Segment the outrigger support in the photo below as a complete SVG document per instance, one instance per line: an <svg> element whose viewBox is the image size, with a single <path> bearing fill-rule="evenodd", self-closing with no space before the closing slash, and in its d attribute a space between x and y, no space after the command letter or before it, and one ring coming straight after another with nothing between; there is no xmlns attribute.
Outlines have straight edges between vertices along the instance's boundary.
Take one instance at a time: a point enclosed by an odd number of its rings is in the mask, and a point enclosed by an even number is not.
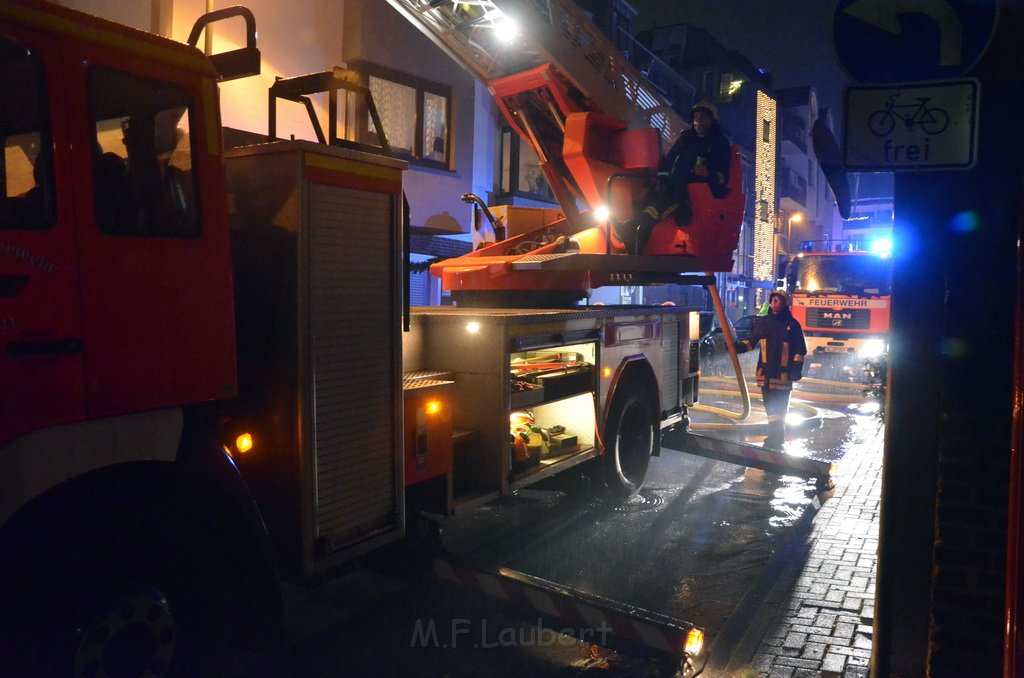
<svg viewBox="0 0 1024 678"><path fill-rule="evenodd" d="M556 633L570 633L578 640L595 644L605 648L637 654L653 654L669 660L681 662L679 676L694 676L698 674L694 663L702 652L704 631L693 624L655 612L574 589L507 568L500 568L496 571L486 571L465 565L446 557L433 559L434 574L438 579L484 594L512 612Z"/></svg>
<svg viewBox="0 0 1024 678"><path fill-rule="evenodd" d="M819 490L826 491L834 487L831 475L834 466L831 462L808 457L798 457L784 452L742 442L709 437L688 431L680 438L682 451L700 456L785 475L813 478Z"/></svg>

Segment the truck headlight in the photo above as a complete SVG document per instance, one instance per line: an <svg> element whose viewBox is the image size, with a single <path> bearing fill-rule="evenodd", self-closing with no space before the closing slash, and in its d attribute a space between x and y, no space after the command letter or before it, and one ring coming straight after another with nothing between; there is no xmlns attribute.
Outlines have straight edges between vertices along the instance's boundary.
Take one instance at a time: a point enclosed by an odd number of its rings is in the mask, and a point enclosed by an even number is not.
<svg viewBox="0 0 1024 678"><path fill-rule="evenodd" d="M886 349L884 340L880 339L869 339L864 342L861 349L861 357L866 358L872 358L882 355Z"/></svg>

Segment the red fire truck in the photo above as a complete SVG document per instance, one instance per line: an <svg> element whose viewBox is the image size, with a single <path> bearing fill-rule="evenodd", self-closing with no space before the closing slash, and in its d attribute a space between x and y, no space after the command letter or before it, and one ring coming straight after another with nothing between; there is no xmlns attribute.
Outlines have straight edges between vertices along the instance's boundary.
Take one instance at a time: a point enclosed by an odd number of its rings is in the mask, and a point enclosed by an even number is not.
<svg viewBox="0 0 1024 678"><path fill-rule="evenodd" d="M9 97L0 118L4 149L0 203L0 375L0 657L5 675L101 675L105 672L199 675L213 657L261 652L281 632L279 578L323 577L345 561L404 536L407 499L416 496L444 516L584 463L598 466L612 492L637 491L664 428L684 421L697 393L697 312L678 308L425 309L414 312L402 339L402 164L365 141L382 133L339 139L332 120L322 142L276 141L227 150L219 120L217 80L255 72L259 62L252 15L240 7L204 16L185 45L36 0L0 3L0 86ZM502 253L500 262L482 257L449 274L455 280L504 267L589 286L633 279L644 257L565 249L529 259ZM364 120L377 120L368 92L343 74L328 72L277 81L270 97L301 101L308 92L352 92ZM209 59L194 47L204 26L220 18L246 21L248 46ZM706 270L699 236L665 233L663 247L689 248L669 266L663 256L646 272L660 276ZM594 144L583 135L572 159L576 187L592 153L602 178L616 174L622 145ZM625 126L564 100L574 128L625 141ZM708 254L721 267L735 245L716 241ZM516 103L535 109L526 93Z"/></svg>
<svg viewBox="0 0 1024 678"><path fill-rule="evenodd" d="M892 262L887 246L871 248L866 242L855 241L804 242L799 253L789 259L785 276L787 289L792 296L792 313L804 328L809 353L820 355L835 354L860 360L887 353L890 311Z"/></svg>

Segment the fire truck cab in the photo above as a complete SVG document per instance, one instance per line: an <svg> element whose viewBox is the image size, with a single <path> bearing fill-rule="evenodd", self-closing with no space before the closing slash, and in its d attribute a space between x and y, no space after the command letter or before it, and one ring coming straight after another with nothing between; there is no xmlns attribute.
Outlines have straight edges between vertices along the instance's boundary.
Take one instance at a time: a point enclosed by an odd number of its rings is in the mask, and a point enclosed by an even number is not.
<svg viewBox="0 0 1024 678"><path fill-rule="evenodd" d="M0 671L6 675L66 675L70 665L83 676L99 667L103 652L139 632L147 665L124 666L127 673L164 672L173 657L197 660L224 641L254 651L279 633L279 588L257 515L226 454L211 443L190 444L185 421L202 415L202 404L237 392L231 257L217 92L218 74L199 50L46 3L14 2L0 5L0 88L8 97L0 116L4 152L0 172L0 453L0 580ZM253 620L251 632L230 634L225 621L231 613Z"/></svg>

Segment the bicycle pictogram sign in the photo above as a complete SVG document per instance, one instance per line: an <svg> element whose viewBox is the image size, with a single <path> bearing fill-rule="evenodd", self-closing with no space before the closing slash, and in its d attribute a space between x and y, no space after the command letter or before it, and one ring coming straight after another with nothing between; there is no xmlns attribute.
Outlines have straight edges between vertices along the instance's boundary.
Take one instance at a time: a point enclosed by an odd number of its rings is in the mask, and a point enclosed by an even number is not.
<svg viewBox="0 0 1024 678"><path fill-rule="evenodd" d="M974 78L931 82L850 86L845 89L844 108L843 167L849 171L909 171L970 168L974 164L977 144L977 120L979 84Z"/></svg>
<svg viewBox="0 0 1024 678"><path fill-rule="evenodd" d="M910 131L917 127L927 134L932 135L940 134L949 126L950 117L946 110L937 106L929 106L930 97L916 97L916 103L897 103L900 94L892 94L888 98L884 108L873 112L867 120L869 130L876 136L882 137L890 135L896 127L897 122L902 123L904 129Z"/></svg>

